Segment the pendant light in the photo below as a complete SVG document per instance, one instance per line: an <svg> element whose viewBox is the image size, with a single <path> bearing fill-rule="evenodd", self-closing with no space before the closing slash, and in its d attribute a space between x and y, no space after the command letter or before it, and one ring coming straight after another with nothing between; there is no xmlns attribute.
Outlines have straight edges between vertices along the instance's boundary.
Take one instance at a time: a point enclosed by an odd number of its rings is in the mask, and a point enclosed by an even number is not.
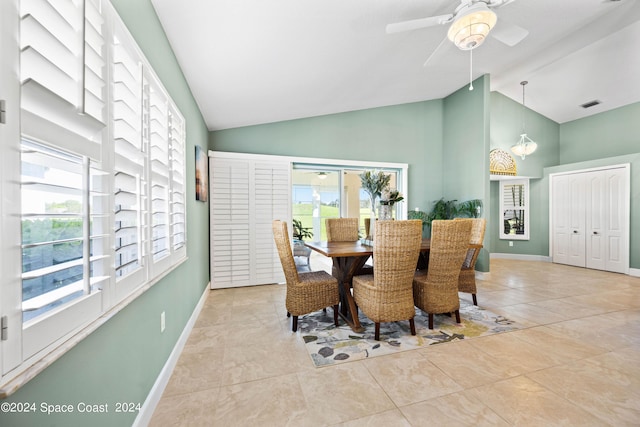
<svg viewBox="0 0 640 427"><path fill-rule="evenodd" d="M532 154L537 148L537 144L532 140L528 137L525 131L525 85L529 83L527 81L523 81L520 83L522 86L523 95L522 108L522 132L520 136L520 140L516 144L511 147L512 152L520 157L524 160L526 156Z"/></svg>

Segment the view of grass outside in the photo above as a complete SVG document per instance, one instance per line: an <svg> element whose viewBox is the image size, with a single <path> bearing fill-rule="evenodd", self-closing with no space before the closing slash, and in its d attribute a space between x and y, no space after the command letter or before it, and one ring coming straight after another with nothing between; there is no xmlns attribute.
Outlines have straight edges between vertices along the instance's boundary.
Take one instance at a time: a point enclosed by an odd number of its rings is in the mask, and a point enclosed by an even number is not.
<svg viewBox="0 0 640 427"><path fill-rule="evenodd" d="M323 241L327 240L326 233L325 218L335 218L340 217L340 212L339 207L320 204L320 236L317 236L315 232L313 237L306 240L317 241ZM313 231L314 222L313 221L313 205L310 203L302 203L294 203L292 211L294 219L300 220L303 226L309 228ZM370 217L369 201L366 199L361 200L360 213L360 218L359 227L361 231L361 237L364 237L364 218Z"/></svg>

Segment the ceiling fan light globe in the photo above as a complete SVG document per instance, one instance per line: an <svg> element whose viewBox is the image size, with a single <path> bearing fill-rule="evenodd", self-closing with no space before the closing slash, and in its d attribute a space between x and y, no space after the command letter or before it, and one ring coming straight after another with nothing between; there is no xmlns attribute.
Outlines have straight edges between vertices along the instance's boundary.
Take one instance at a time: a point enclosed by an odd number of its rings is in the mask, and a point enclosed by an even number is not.
<svg viewBox="0 0 640 427"><path fill-rule="evenodd" d="M448 31L448 37L460 50L471 50L481 45L497 21L497 17L495 13L486 7L485 3L477 3L459 15L450 27Z"/></svg>

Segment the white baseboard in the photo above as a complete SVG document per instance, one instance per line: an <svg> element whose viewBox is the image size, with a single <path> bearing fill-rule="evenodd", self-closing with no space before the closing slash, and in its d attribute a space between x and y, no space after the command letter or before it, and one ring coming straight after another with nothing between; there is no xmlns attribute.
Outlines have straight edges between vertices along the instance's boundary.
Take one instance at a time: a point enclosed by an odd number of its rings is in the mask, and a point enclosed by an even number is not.
<svg viewBox="0 0 640 427"><path fill-rule="evenodd" d="M640 269L632 268L630 268L629 271L629 275L635 277L640 277Z"/></svg>
<svg viewBox="0 0 640 427"><path fill-rule="evenodd" d="M205 288L203 293L200 299L167 360L143 404L133 424L134 427L143 427L149 424L156 407L159 402L189 336L203 307L210 290L210 283Z"/></svg>
<svg viewBox="0 0 640 427"><path fill-rule="evenodd" d="M551 257L547 256L535 255L520 254L500 253L490 253L490 259L506 259L517 260L532 261L536 261L551 262Z"/></svg>

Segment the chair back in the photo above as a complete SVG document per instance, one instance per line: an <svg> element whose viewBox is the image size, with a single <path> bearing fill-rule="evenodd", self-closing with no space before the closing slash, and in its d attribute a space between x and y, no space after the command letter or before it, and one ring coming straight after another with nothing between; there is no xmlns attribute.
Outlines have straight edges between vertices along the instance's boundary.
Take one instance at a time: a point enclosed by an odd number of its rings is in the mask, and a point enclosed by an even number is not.
<svg viewBox="0 0 640 427"><path fill-rule="evenodd" d="M412 283L418 260L422 238L422 224L420 220L398 220L396 221L378 221L375 228L373 255L374 263L374 287L383 287L391 291L398 289L412 289Z"/></svg>
<svg viewBox="0 0 640 427"><path fill-rule="evenodd" d="M486 218L456 218L456 220L461 221L466 221L471 223L471 230L470 243L482 245L483 244L486 226ZM467 255L464 262L463 267L468 268L474 266L480 249L473 248L467 250Z"/></svg>
<svg viewBox="0 0 640 427"><path fill-rule="evenodd" d="M471 237L471 229L472 225L470 221L440 220L433 220L431 227L431 238L429 260L429 266L427 272L427 281L445 284L450 284L457 292L458 280L462 266L466 256Z"/></svg>
<svg viewBox="0 0 640 427"><path fill-rule="evenodd" d="M325 220L327 240L329 242L350 242L358 240L358 218L328 218Z"/></svg>
<svg viewBox="0 0 640 427"><path fill-rule="evenodd" d="M272 223L272 228L275 242L287 284L292 285L298 283L299 279L292 251L291 244L288 233L288 227L286 221L274 220Z"/></svg>

